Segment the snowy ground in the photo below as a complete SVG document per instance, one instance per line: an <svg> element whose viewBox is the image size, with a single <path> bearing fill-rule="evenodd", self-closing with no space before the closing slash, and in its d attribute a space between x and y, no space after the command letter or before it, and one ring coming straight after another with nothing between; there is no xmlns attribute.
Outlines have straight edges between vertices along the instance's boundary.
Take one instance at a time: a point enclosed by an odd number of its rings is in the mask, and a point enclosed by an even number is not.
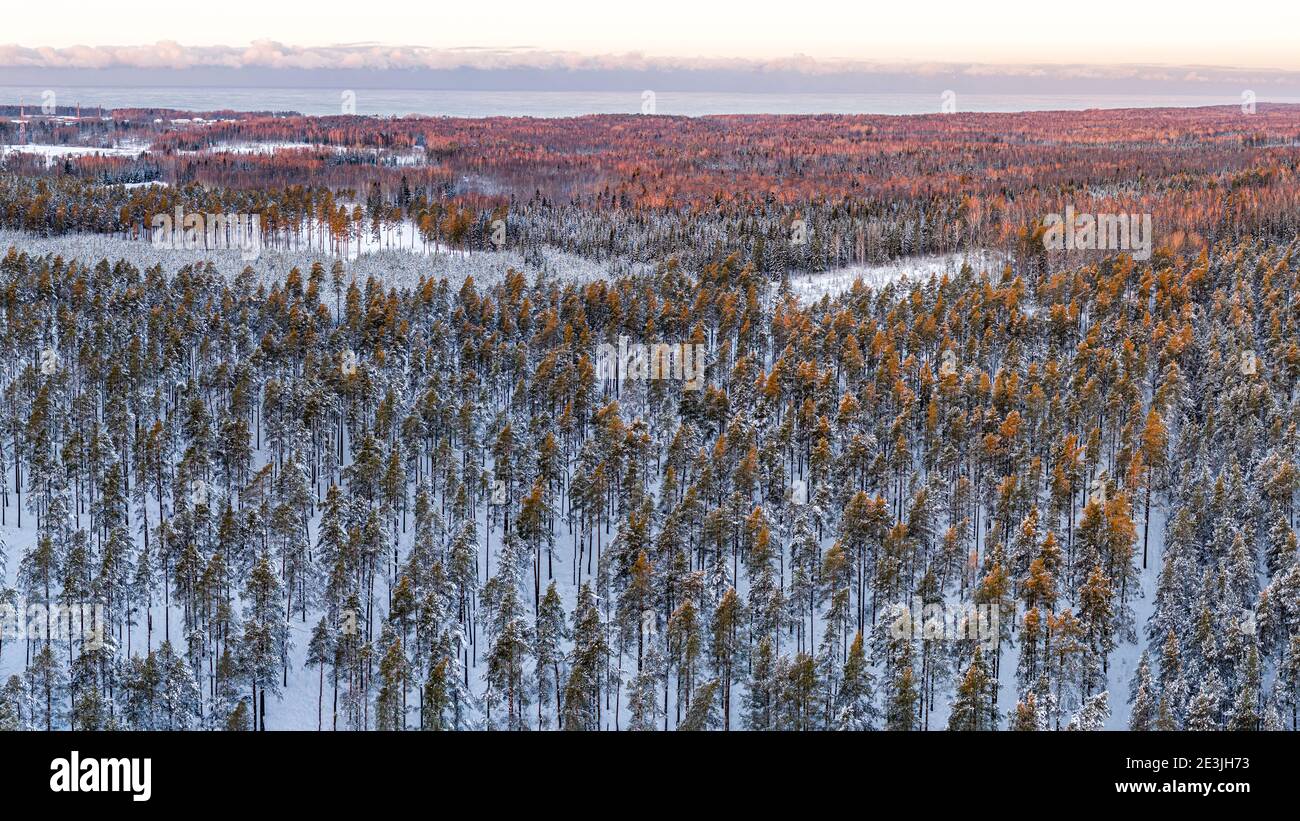
<svg viewBox="0 0 1300 821"><path fill-rule="evenodd" d="M80 146L27 144L20 145L0 145L0 158L13 154L26 154L44 157L46 166L51 166L57 161L71 157L90 156L113 156L136 157L145 152L145 148L140 146L123 146L107 148Z"/></svg>
<svg viewBox="0 0 1300 821"><path fill-rule="evenodd" d="M272 155L282 152L307 151L357 155L363 154L376 157L381 165L412 167L426 165L427 159L423 149L396 149L365 146L338 145L289 141L223 141L198 150L182 149L174 152L179 155L194 155L218 153L249 155Z"/></svg>
<svg viewBox="0 0 1300 821"><path fill-rule="evenodd" d="M207 151L243 154L250 154L269 155L281 151L304 150L325 150L325 146L302 142L223 142L213 146ZM192 154L201 152L189 151L177 152L179 153Z"/></svg>
<svg viewBox="0 0 1300 821"><path fill-rule="evenodd" d="M868 288L877 288L905 279L925 279L934 274L956 275L967 262L976 273L993 270L1003 263L1003 255L992 251L976 251L968 253L911 256L876 265L862 265L839 268L823 272L793 275L790 279L791 291L803 302L820 300L824 295L832 297L849 290L858 279Z"/></svg>
<svg viewBox="0 0 1300 821"><path fill-rule="evenodd" d="M381 279L392 288L415 287L420 277L444 278L456 288L470 275L480 285L501 280L509 268L532 276L540 275L566 281L584 282L633 271L631 267L614 268L607 264L593 262L553 248L543 248L540 265L526 262L522 254L511 250L463 252L439 247L427 253L409 247L409 240L395 230L376 241L368 233L364 253L351 255L347 264L348 275L364 282L370 275ZM316 260L329 267L336 258L320 248L280 249L263 247L256 259L246 261L238 248L211 251L158 248L147 242L93 234L79 234L40 238L12 230L0 230L0 255L12 246L33 255L55 254L91 265L103 258L112 260L125 259L142 269L158 264L171 273L183 266L211 261L220 273L233 278L249 266L265 282L282 281L287 271L296 266L305 273Z"/></svg>
<svg viewBox="0 0 1300 821"><path fill-rule="evenodd" d="M511 250L469 252L423 242L410 219L383 227L377 234L367 228L340 252L318 231L304 231L298 236L261 247L255 260L236 249L190 250L156 247L148 242L95 234L74 234L40 238L20 231L0 229L0 253L12 245L33 254L51 253L94 263L102 258L125 259L142 268L160 264L169 272L185 265L211 261L221 273L233 277L249 266L267 282L280 280L294 265L305 271L316 260L328 266L338 257L347 260L350 274L362 279L373 275L398 288L415 286L420 276L446 277L455 286L471 275L479 283L496 282L509 269L579 282L635 273L649 273L650 265L597 262L550 247L543 249L541 265L527 263L522 254ZM937 274L957 275L965 263L976 272L996 270L1006 260L1000 252L983 250L972 252L907 257L876 265L847 266L823 272L792 274L789 281L792 292L801 302L812 302L847 291L858 281L873 289L904 280L923 280ZM164 182L133 183L128 186L167 185Z"/></svg>

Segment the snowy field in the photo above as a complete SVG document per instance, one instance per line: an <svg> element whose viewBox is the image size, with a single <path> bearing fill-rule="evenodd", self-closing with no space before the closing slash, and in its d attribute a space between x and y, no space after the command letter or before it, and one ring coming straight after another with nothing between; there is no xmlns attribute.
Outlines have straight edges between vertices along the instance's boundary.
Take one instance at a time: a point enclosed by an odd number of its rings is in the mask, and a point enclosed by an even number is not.
<svg viewBox="0 0 1300 821"><path fill-rule="evenodd" d="M877 289L902 280L924 280L934 275L956 276L967 262L976 274L982 271L993 271L1005 262L1004 255L991 251L911 256L876 265L861 265L838 268L823 272L793 275L790 279L791 290L802 303L814 302L824 297L833 297L851 289L856 281L861 281L868 288Z"/></svg>
<svg viewBox="0 0 1300 821"><path fill-rule="evenodd" d="M0 159L9 155L26 154L45 158L46 167L50 167L57 161L74 157L91 156L108 156L139 157L146 149L142 146L123 146L103 148L97 147L57 145L23 144L21 145L0 145Z"/></svg>
<svg viewBox="0 0 1300 821"><path fill-rule="evenodd" d="M171 272L185 265L211 262L221 274L232 277L250 266L263 282L281 281L287 271L296 266L305 271L316 261L329 266L339 255L347 260L349 273L363 280L372 276L383 279L389 287L414 287L421 276L445 277L455 286L471 275L477 283L488 284L500 280L509 269L565 281L584 282L628 274L649 273L650 266L596 262L550 247L542 249L540 266L514 250L464 252L439 245L425 247L408 221L385 227L377 236L368 231L341 256L308 237L295 239L296 248L262 247L257 259L246 260L237 248L208 251L160 248L145 242L92 234L37 237L18 231L0 229L0 252L13 246L32 254L54 254L84 261L127 259L141 269L159 265ZM858 280L872 290L902 281L926 280L933 275L956 276L966 263L976 272L996 270L1006 259L996 251L906 257L878 265L851 266L823 272L794 274L789 279L792 294L804 304L849 291Z"/></svg>
<svg viewBox="0 0 1300 821"><path fill-rule="evenodd" d="M426 252L419 248L411 248L397 230L375 242L368 233L364 252L349 255L347 265L349 275L363 281L372 276L383 280L388 287L413 288L421 277L445 278L456 287L471 275L477 283L488 284L501 280L510 269L530 275L579 282L646 270L646 266L613 268L552 248L542 248L540 265L515 251L463 251L438 248ZM304 271L318 260L328 268L336 257L316 247L291 250L263 247L256 259L246 261L238 248L209 251L159 248L147 242L90 234L37 237L10 230L0 230L0 253L12 246L33 255L54 254L92 264L100 259L125 259L142 269L158 265L170 273L184 266L211 262L221 274L233 278L249 266L265 283L283 281L285 274L295 266Z"/></svg>

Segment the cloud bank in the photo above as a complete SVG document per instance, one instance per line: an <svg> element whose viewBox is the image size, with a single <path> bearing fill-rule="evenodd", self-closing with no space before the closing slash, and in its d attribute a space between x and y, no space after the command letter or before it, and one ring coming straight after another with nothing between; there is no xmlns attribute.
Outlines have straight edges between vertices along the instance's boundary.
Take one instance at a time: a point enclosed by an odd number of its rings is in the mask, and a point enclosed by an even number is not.
<svg viewBox="0 0 1300 821"><path fill-rule="evenodd" d="M54 72L64 81L94 82L97 77L123 83L168 81L183 85L206 82L261 85L327 75L332 84L342 72L382 85L437 88L472 87L587 89L654 79L664 88L715 90L846 91L908 90L943 80L1002 92L1013 86L1030 91L1089 90L1194 93L1246 88L1271 89L1280 94L1300 95L1300 72L1211 66L1044 64L912 63L812 59L802 55L771 59L652 56L640 53L586 54L530 48L435 48L356 43L302 48L264 39L245 47L219 46L189 47L172 40L133 46L79 46L60 48L0 45L0 84L37 84Z"/></svg>

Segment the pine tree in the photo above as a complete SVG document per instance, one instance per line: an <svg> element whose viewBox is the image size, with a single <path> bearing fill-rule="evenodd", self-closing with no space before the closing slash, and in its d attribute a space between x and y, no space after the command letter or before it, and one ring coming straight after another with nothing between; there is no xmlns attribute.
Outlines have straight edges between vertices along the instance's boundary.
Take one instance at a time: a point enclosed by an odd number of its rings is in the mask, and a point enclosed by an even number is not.
<svg viewBox="0 0 1300 821"><path fill-rule="evenodd" d="M1129 703L1131 707L1130 714L1129 729L1135 731L1148 731L1153 729L1157 716L1157 695L1154 691L1148 652L1144 651L1139 662L1137 673L1131 685Z"/></svg>
<svg viewBox="0 0 1300 821"><path fill-rule="evenodd" d="M195 676L183 657L176 654L170 642L164 641L156 653L155 667L158 676L156 707L165 713L166 721L159 729L174 730L187 730L197 728L202 720L202 699Z"/></svg>
<svg viewBox="0 0 1300 821"><path fill-rule="evenodd" d="M864 651L862 634L858 632L854 637L844 669L838 696L838 710L835 725L838 730L872 730L878 713L874 704L873 677Z"/></svg>
<svg viewBox="0 0 1300 821"><path fill-rule="evenodd" d="M677 720L680 724L683 705L688 709L695 686L695 678L702 645L702 638L695 605L691 598L687 596L669 618L667 635L670 661L675 672L676 687Z"/></svg>
<svg viewBox="0 0 1300 821"><path fill-rule="evenodd" d="M379 644L381 655L379 666L380 686L376 703L376 729L382 731L393 731L405 729L405 695L408 667L401 640L394 630L391 623L386 623L382 631Z"/></svg>
<svg viewBox="0 0 1300 821"><path fill-rule="evenodd" d="M997 729L997 714L991 705L989 694L993 682L982 656L981 650L976 648L974 656L960 685L951 709L948 730L977 731Z"/></svg>
<svg viewBox="0 0 1300 821"><path fill-rule="evenodd" d="M710 654L716 682L720 689L720 698L724 728L730 728L732 684L737 673L738 654L741 648L739 632L743 607L734 588L729 588L723 596L715 612L711 632Z"/></svg>
<svg viewBox="0 0 1300 821"><path fill-rule="evenodd" d="M1044 731L1050 729L1050 707L1041 703L1038 692L1031 690L1025 693L1023 700L1019 700L1008 718L1009 729L1018 732L1025 732Z"/></svg>
<svg viewBox="0 0 1300 821"><path fill-rule="evenodd" d="M781 674L782 686L779 701L782 708L777 729L805 731L820 728L824 713L819 697L822 692L821 684L818 678L816 660L808 653L798 653L787 664L781 663L778 669Z"/></svg>
<svg viewBox="0 0 1300 821"><path fill-rule="evenodd" d="M33 728L31 721L31 711L26 708L28 701L24 686L18 675L11 675L0 692L0 731L15 731Z"/></svg>
<svg viewBox="0 0 1300 821"><path fill-rule="evenodd" d="M1186 729L1190 731L1204 731L1221 729L1220 718L1221 685L1217 672L1211 672L1210 677L1206 679L1188 707Z"/></svg>
<svg viewBox="0 0 1300 821"><path fill-rule="evenodd" d="M745 693L745 701L742 719L744 728L752 730L769 730L774 728L776 719L780 713L780 684L778 676L778 664L771 637L765 634L758 643L753 654L749 683Z"/></svg>
<svg viewBox="0 0 1300 821"><path fill-rule="evenodd" d="M214 686L214 695L209 712L209 726L215 729L226 729L235 718L235 712L243 705L242 722L236 725L239 730L249 730L249 714L241 695L241 683L245 677L239 666L240 659L244 656L236 635L224 641L221 656L217 662Z"/></svg>
<svg viewBox="0 0 1300 821"><path fill-rule="evenodd" d="M715 678L701 684L692 695L691 703L682 722L677 727L677 731L699 731L716 729L722 726L722 720L718 707L720 684Z"/></svg>
<svg viewBox="0 0 1300 821"><path fill-rule="evenodd" d="M487 680L488 686L487 703L490 721L492 705L504 700L506 728L521 729L527 722L526 706L529 690L526 674L526 659L531 653L532 636L520 598L521 581L526 560L521 545L512 533L506 533L497 573L484 587L482 597L489 640Z"/></svg>
<svg viewBox="0 0 1300 821"><path fill-rule="evenodd" d="M543 729L546 725L545 710L553 703L557 712L562 704L561 686L563 679L561 665L565 659L564 644L570 637L565 612L554 579L549 584L538 610L534 630L534 650L538 711L538 726Z"/></svg>
<svg viewBox="0 0 1300 821"><path fill-rule="evenodd" d="M1108 691L1103 691L1099 693L1089 697L1068 724L1067 730L1076 731L1098 731L1103 729L1110 715L1110 710L1108 704Z"/></svg>
<svg viewBox="0 0 1300 821"><path fill-rule="evenodd" d="M103 646L87 645L79 655L72 669L70 680L72 695L72 707L69 717L70 729L82 731L93 731L109 729L111 724L109 705L101 693L101 672L110 662L111 656Z"/></svg>
<svg viewBox="0 0 1300 821"><path fill-rule="evenodd" d="M1080 591L1080 607L1079 618L1087 651L1084 656L1084 696L1091 696L1091 683L1103 675L1107 660L1115 645L1113 634L1113 621L1115 614L1113 603L1113 591L1109 580L1100 565L1094 565Z"/></svg>
<svg viewBox="0 0 1300 821"><path fill-rule="evenodd" d="M1180 729L1175 716L1166 699L1162 698L1160 701L1155 724L1154 729L1161 732L1172 732Z"/></svg>
<svg viewBox="0 0 1300 821"><path fill-rule="evenodd" d="M224 728L226 731L233 732L246 731L251 729L248 702L240 700L235 707L230 713Z"/></svg>
<svg viewBox="0 0 1300 821"><path fill-rule="evenodd" d="M1262 718L1260 704L1260 694L1261 688L1259 655L1253 643L1248 650L1245 667L1241 677L1241 686L1229 714L1226 729L1234 731L1254 731L1262 729Z"/></svg>
<svg viewBox="0 0 1300 821"><path fill-rule="evenodd" d="M280 695L280 676L282 661L290 648L282 605L283 589L279 577L273 570L268 556L264 553L255 563L249 576L243 592L247 607L242 639L245 658L241 665L251 686L251 701L257 721L257 729L265 730L266 694L268 690L274 695Z"/></svg>
<svg viewBox="0 0 1300 821"><path fill-rule="evenodd" d="M336 648L336 639L326 617L322 617L314 628L307 647L305 663L308 667L319 667L318 688L318 731L323 729L323 697L325 668L335 656Z"/></svg>
<svg viewBox="0 0 1300 821"><path fill-rule="evenodd" d="M873 638L873 653L883 666L883 701L885 730L914 730L920 725L918 711L920 699L914 666L912 641L913 629L911 613L904 604L888 606L880 615Z"/></svg>
<svg viewBox="0 0 1300 821"><path fill-rule="evenodd" d="M25 685L32 707L31 719L34 725L47 731L64 727L65 711L63 706L67 701L67 677L61 663L54 653L53 645L46 641L33 656L26 673Z"/></svg>
<svg viewBox="0 0 1300 821"><path fill-rule="evenodd" d="M565 687L562 729L574 731L583 730L595 730L599 728L599 690L607 649L604 631L595 597L589 583L584 583L579 591L573 618L574 643L569 677Z"/></svg>
<svg viewBox="0 0 1300 821"><path fill-rule="evenodd" d="M449 692L448 659L443 659L435 664L431 669L422 693L424 723L422 729L432 731L437 731L451 728L445 717L452 706Z"/></svg>
<svg viewBox="0 0 1300 821"><path fill-rule="evenodd" d="M634 677L629 690L628 707L630 714L629 730L644 731L654 730L663 714L662 706L659 702L662 681L665 675L665 659L658 636L652 636L648 641L648 648L645 653L640 669Z"/></svg>

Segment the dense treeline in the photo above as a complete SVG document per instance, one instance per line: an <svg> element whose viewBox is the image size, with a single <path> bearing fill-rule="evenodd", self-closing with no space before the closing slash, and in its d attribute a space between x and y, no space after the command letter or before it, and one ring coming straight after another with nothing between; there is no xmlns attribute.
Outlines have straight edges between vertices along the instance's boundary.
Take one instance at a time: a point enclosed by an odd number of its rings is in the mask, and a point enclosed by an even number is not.
<svg viewBox="0 0 1300 821"><path fill-rule="evenodd" d="M1300 244L1245 238L1189 256L1162 249L1143 264L1122 256L1047 273L1013 268L863 288L803 305L740 254L690 270L668 262L656 274L579 284L509 275L490 288L427 279L404 291L351 280L343 263L290 271L271 284L192 267L173 272L9 252L0 263L4 407L0 450L11 601L47 608L44 627L1 645L0 727L256 728L311 699L309 726L344 729L1098 728L1122 701L1133 729L1296 729L1300 697L1300 567L1296 554L1300 403ZM704 345L708 364L702 389L604 366L598 351L619 342ZM989 635L927 623L904 631L912 601L993 616ZM85 640L85 614L103 614L103 642ZM1135 645L1148 648L1130 669L1116 663Z"/></svg>
<svg viewBox="0 0 1300 821"><path fill-rule="evenodd" d="M66 158L56 163L15 153L7 161L11 175L0 176L0 226L51 234L80 230L146 237L151 218L179 206L261 214L268 245L310 244L345 252L365 234L403 223L410 243L490 249L492 220L506 219L506 246L526 251L545 243L593 259L621 258L656 263L673 256L692 269L735 255L761 272L821 269L919 254L988 248L1039 256L1034 231L1045 216L1070 205L1081 213L1150 213L1161 243L1194 254L1214 243L1252 238L1288 241L1300 227L1300 107L1263 104L1251 115L1236 107L910 116L734 116L691 118L605 115L570 119L494 118L241 117L182 124L125 113L132 141L150 137L151 149L139 157L105 156ZM58 141L102 146L112 142L104 121L93 120L80 135L75 124L56 127ZM154 179L172 187L118 187Z"/></svg>

